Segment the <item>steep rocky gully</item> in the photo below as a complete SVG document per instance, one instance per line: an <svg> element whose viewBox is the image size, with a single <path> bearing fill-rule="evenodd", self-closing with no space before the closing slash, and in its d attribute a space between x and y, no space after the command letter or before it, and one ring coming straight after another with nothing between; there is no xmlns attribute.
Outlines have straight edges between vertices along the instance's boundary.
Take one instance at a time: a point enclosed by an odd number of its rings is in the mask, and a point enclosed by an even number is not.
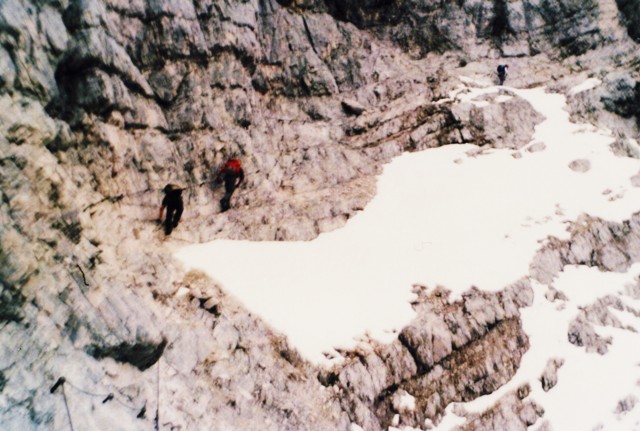
<svg viewBox="0 0 640 431"><path fill-rule="evenodd" d="M590 218L577 221L571 241L549 240L520 281L492 295L471 288L459 301L449 301L446 287L415 286L417 318L390 344L344 352L345 360L328 371L305 361L278 335L205 276L182 269L167 250L167 242L193 243L220 238L263 240L307 240L340 227L372 198L380 166L402 152L463 143L516 149L528 143L540 116L521 98L485 108L452 102L448 97L464 73L490 77L501 57L522 73L511 75L510 85L524 87L543 85L561 93L587 77L599 77L606 85L569 99L574 117L616 130L620 155L638 157L625 142L638 138L640 9L638 1L586 0L334 1L330 0L0 0L0 422L5 430L89 429L94 430L382 430L395 423L427 429L439 421L447 405L493 392L512 377L529 345L518 312L533 301L530 279L548 280L566 264L578 262L616 271L640 260L638 215L621 225ZM525 429L545 414L523 387L462 427L466 430ZM221 215L216 204L221 194L212 181L217 167L233 152L243 158L248 180L234 198L234 209ZM167 240L155 221L162 188L168 181L185 185L187 210L179 230ZM569 331L576 344L606 350L606 343L588 326L593 322L587 309ZM410 393L417 407L408 412L399 400Z"/></svg>

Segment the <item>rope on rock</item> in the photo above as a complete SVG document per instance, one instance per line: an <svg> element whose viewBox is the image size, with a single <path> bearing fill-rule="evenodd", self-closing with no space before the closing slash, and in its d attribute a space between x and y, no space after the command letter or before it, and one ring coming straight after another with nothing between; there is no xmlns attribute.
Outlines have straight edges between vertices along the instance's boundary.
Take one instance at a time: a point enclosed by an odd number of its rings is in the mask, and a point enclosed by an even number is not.
<svg viewBox="0 0 640 431"><path fill-rule="evenodd" d="M140 196L149 193L157 193L162 192L163 188L157 189L148 188L146 189L137 191L129 193L122 193L117 195L111 196L107 196L100 200L96 202L90 204L85 207L81 212L86 212L86 211L99 205L106 202L115 203L120 202L126 198ZM199 188L206 184L211 184L213 190L223 183L213 180L203 181L203 182L182 188L184 190L190 190Z"/></svg>
<svg viewBox="0 0 640 431"><path fill-rule="evenodd" d="M155 417L154 422L155 431L159 431L159 417L160 395L160 358L159 358L156 365L157 365L156 394L157 398L156 413Z"/></svg>
<svg viewBox="0 0 640 431"><path fill-rule="evenodd" d="M71 431L74 431L74 429L67 397L65 390L65 385L67 385L79 393L89 397L101 399L101 404L105 404L111 401L113 401L130 410L138 413L136 418L144 418L146 409L146 403L141 409L131 405L120 399L111 392L106 394L102 393L95 393L84 389L70 382L64 377L60 377L50 389L51 394L55 393L59 387L62 387L63 398L70 426Z"/></svg>
<svg viewBox="0 0 640 431"><path fill-rule="evenodd" d="M138 196L147 193L156 192L162 189L156 190L148 188L147 189L125 194L124 193L112 196L107 196L100 200L91 204L87 205L81 212L86 212L86 211L107 201L112 203L116 203L122 201L126 197Z"/></svg>
<svg viewBox="0 0 640 431"><path fill-rule="evenodd" d="M70 428L71 431L74 431L73 422L71 416L67 398L66 393L64 387L65 382L66 384L66 380L64 377L60 377L50 389L50 393L52 394L59 388L57 387L62 387L62 391L63 399L68 419Z"/></svg>
<svg viewBox="0 0 640 431"><path fill-rule="evenodd" d="M62 388L62 392L65 406L69 422L70 430L73 431L74 431L73 423L72 420L69 407L67 398L64 386L63 384Z"/></svg>
<svg viewBox="0 0 640 431"><path fill-rule="evenodd" d="M125 402L120 399L115 397L114 393L111 392L107 394L94 393L81 388L75 385L68 381L66 383L78 392L83 394L89 396L102 399L102 404L106 404L108 402L112 401L112 400L126 408L132 411L139 411L140 409Z"/></svg>
<svg viewBox="0 0 640 431"><path fill-rule="evenodd" d="M124 198L124 194L119 194L121 195L112 196L108 196L104 198L97 202L90 204L83 209L82 211L84 212L104 202L109 201L112 203L116 203Z"/></svg>

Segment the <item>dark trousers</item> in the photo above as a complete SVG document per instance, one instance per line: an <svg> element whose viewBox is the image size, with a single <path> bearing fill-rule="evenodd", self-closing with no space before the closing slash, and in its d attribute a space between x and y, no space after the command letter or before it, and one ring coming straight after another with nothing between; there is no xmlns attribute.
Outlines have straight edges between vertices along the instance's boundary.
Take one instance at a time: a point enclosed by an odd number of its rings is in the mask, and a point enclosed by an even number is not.
<svg viewBox="0 0 640 431"><path fill-rule="evenodd" d="M499 80L499 84L502 86L506 78L506 74L504 73L499 73L498 76Z"/></svg>
<svg viewBox="0 0 640 431"><path fill-rule="evenodd" d="M225 193L223 197L220 201L221 210L222 212L227 211L230 207L230 203L231 197L235 190L236 186L236 180L237 180L236 176L226 175L224 178Z"/></svg>
<svg viewBox="0 0 640 431"><path fill-rule="evenodd" d="M175 207L173 206L167 206L167 209L165 221L165 234L169 235L172 231L178 224L181 218L183 211L183 205L179 205Z"/></svg>

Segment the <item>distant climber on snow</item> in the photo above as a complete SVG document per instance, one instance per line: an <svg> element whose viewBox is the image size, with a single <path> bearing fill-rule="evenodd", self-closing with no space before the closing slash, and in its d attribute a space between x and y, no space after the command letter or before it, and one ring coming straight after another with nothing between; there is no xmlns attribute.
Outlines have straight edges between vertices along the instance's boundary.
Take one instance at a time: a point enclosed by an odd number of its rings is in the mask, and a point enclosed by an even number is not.
<svg viewBox="0 0 640 431"><path fill-rule="evenodd" d="M499 66L498 64L497 70L499 81L499 85L503 85L504 81L505 81L508 70L508 65L504 64L500 64Z"/></svg>
<svg viewBox="0 0 640 431"><path fill-rule="evenodd" d="M220 200L221 212L224 212L230 209L230 203L231 197L235 190L244 180L244 172L238 159L232 156L224 165L220 170L216 178L216 182L224 181L225 191L224 197Z"/></svg>
<svg viewBox="0 0 640 431"><path fill-rule="evenodd" d="M159 221L162 222L163 212L166 207L166 218L164 222L164 226L165 234L167 235L171 234L172 230L177 226L180 220L183 210L182 188L174 184L168 184L163 188L164 196L160 209L159 216Z"/></svg>

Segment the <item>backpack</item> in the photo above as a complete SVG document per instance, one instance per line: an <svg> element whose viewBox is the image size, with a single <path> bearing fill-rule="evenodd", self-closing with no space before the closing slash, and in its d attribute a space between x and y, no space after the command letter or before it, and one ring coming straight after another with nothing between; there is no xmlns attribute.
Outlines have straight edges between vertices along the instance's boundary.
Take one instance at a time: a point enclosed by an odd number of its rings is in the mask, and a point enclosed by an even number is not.
<svg viewBox="0 0 640 431"><path fill-rule="evenodd" d="M228 160L224 166L223 170L226 172L232 172L237 174L242 170L240 161L238 159L232 158Z"/></svg>
<svg viewBox="0 0 640 431"><path fill-rule="evenodd" d="M500 74L505 74L507 66L503 65L499 65L497 68L497 72Z"/></svg>

